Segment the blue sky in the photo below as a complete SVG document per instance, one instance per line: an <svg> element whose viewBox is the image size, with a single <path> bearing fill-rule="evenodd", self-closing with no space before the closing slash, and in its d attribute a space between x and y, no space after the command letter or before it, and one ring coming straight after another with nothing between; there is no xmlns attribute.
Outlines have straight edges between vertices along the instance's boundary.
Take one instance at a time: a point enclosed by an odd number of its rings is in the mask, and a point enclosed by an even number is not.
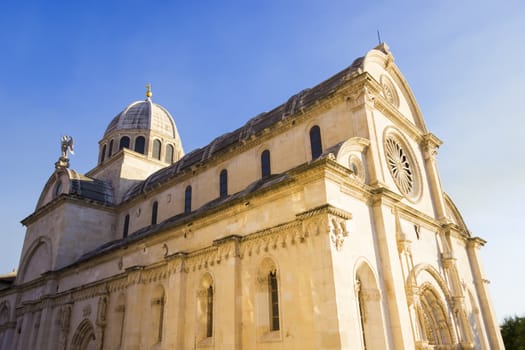
<svg viewBox="0 0 525 350"><path fill-rule="evenodd" d="M129 103L144 98L144 84L152 83L154 101L165 106L174 116L186 151L205 145L218 135L237 128L250 118L287 100L290 96L331 76L377 45L377 29L390 47L400 68L411 86L430 130L444 141L438 156L441 178L445 189L456 202L473 234L488 240L482 255L498 318L515 314L525 314L525 282L520 271L525 264L525 233L522 219L525 194L525 117L521 106L525 80L523 61L525 54L525 4L521 1L307 1L204 1L16 1L2 7L0 18L0 95L2 130L0 148L3 152L0 206L0 272L8 272L17 266L25 229L18 222L31 213L59 155L59 137L63 134L74 135L76 152L71 161L72 168L84 173L96 164L99 141L109 121Z"/></svg>

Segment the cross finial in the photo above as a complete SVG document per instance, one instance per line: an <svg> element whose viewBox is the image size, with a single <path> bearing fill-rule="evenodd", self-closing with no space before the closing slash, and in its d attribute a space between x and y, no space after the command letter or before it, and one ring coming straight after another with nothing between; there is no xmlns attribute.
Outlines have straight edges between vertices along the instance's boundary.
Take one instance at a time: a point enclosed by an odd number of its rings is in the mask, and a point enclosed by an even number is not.
<svg viewBox="0 0 525 350"><path fill-rule="evenodd" d="M149 82L145 87L147 88L146 95L147 99L149 100L151 97L152 96L151 85Z"/></svg>

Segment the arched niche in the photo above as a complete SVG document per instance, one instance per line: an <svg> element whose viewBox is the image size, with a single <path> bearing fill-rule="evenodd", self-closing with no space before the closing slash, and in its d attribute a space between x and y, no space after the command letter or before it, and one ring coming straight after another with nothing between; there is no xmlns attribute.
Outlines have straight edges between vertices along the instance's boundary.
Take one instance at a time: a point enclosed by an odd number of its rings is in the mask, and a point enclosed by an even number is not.
<svg viewBox="0 0 525 350"><path fill-rule="evenodd" d="M387 347L386 342L385 329L383 320L384 320L381 302L382 298L374 272L367 262L362 261L357 264L355 272L355 289L359 320L360 322L363 347L367 349L384 349Z"/></svg>
<svg viewBox="0 0 525 350"><path fill-rule="evenodd" d="M40 237L34 241L27 250L25 256L22 258L19 270L20 271L17 277L17 282L20 283L26 282L34 279L40 277L42 273L52 270L52 260L51 241L46 237Z"/></svg>

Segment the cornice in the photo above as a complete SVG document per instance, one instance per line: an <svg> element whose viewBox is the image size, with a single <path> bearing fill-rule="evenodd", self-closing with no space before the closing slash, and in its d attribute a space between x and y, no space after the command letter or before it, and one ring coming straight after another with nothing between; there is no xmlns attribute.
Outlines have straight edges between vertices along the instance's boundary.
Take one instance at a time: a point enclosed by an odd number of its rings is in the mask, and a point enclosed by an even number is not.
<svg viewBox="0 0 525 350"><path fill-rule="evenodd" d="M296 214L296 218L299 220L304 220L318 215L325 214L329 214L337 216L345 220L349 220L352 218L352 214L342 209L333 206L329 204L327 204L311 209L301 213Z"/></svg>
<svg viewBox="0 0 525 350"><path fill-rule="evenodd" d="M95 201L79 197L73 194L61 194L59 197L53 200L42 207L38 208L35 212L22 220L21 223L25 226L31 225L33 223L43 216L47 214L61 205L68 202L82 206L114 213L115 211L115 207L105 205Z"/></svg>

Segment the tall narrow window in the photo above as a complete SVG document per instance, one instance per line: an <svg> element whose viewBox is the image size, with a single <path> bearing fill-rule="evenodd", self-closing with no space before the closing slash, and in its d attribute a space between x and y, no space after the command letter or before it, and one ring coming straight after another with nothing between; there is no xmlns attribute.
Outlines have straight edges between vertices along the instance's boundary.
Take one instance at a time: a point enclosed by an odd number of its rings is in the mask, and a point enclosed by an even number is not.
<svg viewBox="0 0 525 350"><path fill-rule="evenodd" d="M138 136L135 140L135 145L134 150L139 153L144 154L145 154L145 138L142 136Z"/></svg>
<svg viewBox="0 0 525 350"><path fill-rule="evenodd" d="M220 182L219 187L220 197L224 197L227 196L228 192L228 176L227 171L228 170L224 169L220 172Z"/></svg>
<svg viewBox="0 0 525 350"><path fill-rule="evenodd" d="M213 333L213 287L210 285L207 290L207 299L206 306L207 304L206 315L206 336L208 337L212 337Z"/></svg>
<svg viewBox="0 0 525 350"><path fill-rule="evenodd" d="M105 159L106 151L106 145L104 144L102 148L101 154L100 157L100 163L103 163Z"/></svg>
<svg viewBox="0 0 525 350"><path fill-rule="evenodd" d="M108 158L112 156L113 146L113 140L111 140L109 144L108 157Z"/></svg>
<svg viewBox="0 0 525 350"><path fill-rule="evenodd" d="M310 133L310 137L311 151L312 159L315 159L319 157L322 153L322 148L321 135L319 126L315 125L310 130L309 135Z"/></svg>
<svg viewBox="0 0 525 350"><path fill-rule="evenodd" d="M280 329L279 311L278 292L278 285L276 271L273 271L268 274L269 305L270 327L270 331L276 331Z"/></svg>
<svg viewBox="0 0 525 350"><path fill-rule="evenodd" d="M174 149L172 145L170 144L169 143L166 147L165 160L166 163L171 164L173 163L173 159Z"/></svg>
<svg viewBox="0 0 525 350"><path fill-rule="evenodd" d="M119 146L119 150L122 150L123 148L127 148L129 149L130 142L130 138L127 136L123 136L120 140Z"/></svg>
<svg viewBox="0 0 525 350"><path fill-rule="evenodd" d="M157 139L156 138L153 142L152 157L159 160L161 159L161 142Z"/></svg>
<svg viewBox="0 0 525 350"><path fill-rule="evenodd" d="M129 214L125 216L124 226L123 231L123 236L124 238L128 236L129 226L130 216Z"/></svg>
<svg viewBox="0 0 525 350"><path fill-rule="evenodd" d="M270 153L269 150L264 150L261 155L261 170L262 176L263 178L267 177L271 175L270 157Z"/></svg>
<svg viewBox="0 0 525 350"><path fill-rule="evenodd" d="M189 213L191 212L192 198L192 188L191 186L187 186L185 190L184 212L185 213Z"/></svg>
<svg viewBox="0 0 525 350"><path fill-rule="evenodd" d="M157 224L158 205L158 203L159 202L155 201L152 206L151 224L153 225Z"/></svg>

